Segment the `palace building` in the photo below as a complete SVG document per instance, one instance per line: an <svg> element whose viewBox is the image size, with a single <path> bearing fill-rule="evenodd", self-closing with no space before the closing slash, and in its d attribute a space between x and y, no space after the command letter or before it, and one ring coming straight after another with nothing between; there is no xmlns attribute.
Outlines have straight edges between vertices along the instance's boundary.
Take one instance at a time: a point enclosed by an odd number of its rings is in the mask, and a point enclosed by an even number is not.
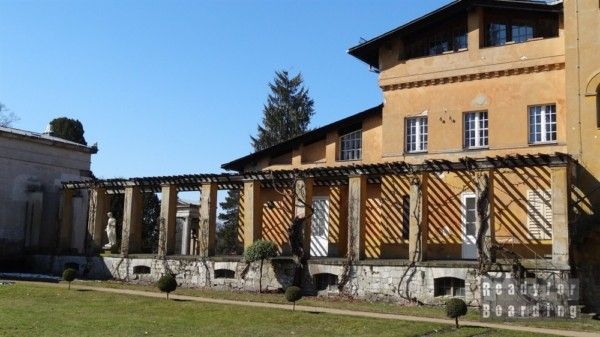
<svg viewBox="0 0 600 337"><path fill-rule="evenodd" d="M63 184L67 200L73 190L91 190L86 249L93 256L106 241L104 230L109 199L115 194L124 194L122 242L118 256L94 257L104 266L88 265L89 276L105 274L130 280L151 279L167 271L174 272L181 284L252 289L256 286L254 268L246 273L239 257L215 257L216 192L225 189L240 190L239 241L246 247L260 238L276 242L282 256L274 259L265 284L274 289L285 287L294 279L290 230L295 219L304 219L302 247L307 257L305 287L323 293L346 293L358 297L434 303L448 296L461 296L471 303L479 302L478 277L493 272L518 277L580 277L583 292L593 305L600 290L597 212L600 204L600 57L600 7L596 0L458 0L349 49L348 53L378 73L384 103L271 147L222 165L230 173L70 182ZM177 191L201 191L196 255L179 255L183 250L175 244ZM140 201L145 192L162 193L161 230L157 257L141 254ZM144 265L150 275L138 276L133 268ZM63 255L59 261L91 261ZM47 263L48 256L37 256L38 264Z"/></svg>

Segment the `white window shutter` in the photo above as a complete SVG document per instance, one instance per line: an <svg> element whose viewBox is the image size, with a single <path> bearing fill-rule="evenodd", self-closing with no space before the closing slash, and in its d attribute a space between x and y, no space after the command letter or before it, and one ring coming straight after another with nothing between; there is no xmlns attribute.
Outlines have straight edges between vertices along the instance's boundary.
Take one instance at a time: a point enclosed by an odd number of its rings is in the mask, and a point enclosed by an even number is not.
<svg viewBox="0 0 600 337"><path fill-rule="evenodd" d="M542 240L552 239L552 218L551 195L551 190L528 190L527 194L528 210L528 214L527 225L531 238Z"/></svg>

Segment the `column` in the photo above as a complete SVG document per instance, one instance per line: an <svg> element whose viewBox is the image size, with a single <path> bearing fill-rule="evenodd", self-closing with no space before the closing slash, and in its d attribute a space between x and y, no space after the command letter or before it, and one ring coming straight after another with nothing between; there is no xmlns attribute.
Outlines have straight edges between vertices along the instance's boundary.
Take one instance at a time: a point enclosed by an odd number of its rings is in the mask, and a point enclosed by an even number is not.
<svg viewBox="0 0 600 337"><path fill-rule="evenodd" d="M161 189L161 208L159 220L159 240L158 255L162 256L175 254L176 238L176 229L177 193L177 189L175 185L164 185Z"/></svg>
<svg viewBox="0 0 600 337"><path fill-rule="evenodd" d="M103 245L102 240L104 236L105 229L108 219L107 214L109 210L108 196L105 188L93 188L90 192L88 215L88 237L87 254L93 254L98 253Z"/></svg>
<svg viewBox="0 0 600 337"><path fill-rule="evenodd" d="M409 207L410 211L409 218L409 260L417 262L418 261L422 261L426 258L428 233L426 196L427 182L427 175L423 174L420 178L414 178L411 182L409 194Z"/></svg>
<svg viewBox="0 0 600 337"><path fill-rule="evenodd" d="M60 234L58 246L58 252L63 253L68 252L71 242L71 238L73 223L73 190L66 189L61 192L60 225Z"/></svg>
<svg viewBox="0 0 600 337"><path fill-rule="evenodd" d="M365 236L365 218L364 220L366 195L367 177L363 175L349 176L348 197L348 253L350 258L355 261L364 258Z"/></svg>
<svg viewBox="0 0 600 337"><path fill-rule="evenodd" d="M199 228L198 239L200 254L202 256L211 256L215 254L216 234L216 215L217 197L218 185L215 183L209 183L201 185L201 191Z"/></svg>
<svg viewBox="0 0 600 337"><path fill-rule="evenodd" d="M191 224L191 216L188 215L188 216L184 218L183 223L182 229L181 248L181 255L189 255L190 250L189 249L190 238Z"/></svg>
<svg viewBox="0 0 600 337"><path fill-rule="evenodd" d="M569 268L569 236L568 213L568 201L569 193L568 170L566 166L561 167L551 167L551 186L552 194L551 198L552 206L552 262L557 268Z"/></svg>
<svg viewBox="0 0 600 337"><path fill-rule="evenodd" d="M306 178L308 179L296 181L295 188L294 215L298 218L304 218L304 250L307 257L310 252L311 230L311 220L312 212L306 210L312 206L313 186L313 178Z"/></svg>
<svg viewBox="0 0 600 337"><path fill-rule="evenodd" d="M121 253L126 256L131 253L138 253L141 251L142 243L142 224L143 202L141 193L139 187L135 186L127 186L125 189L123 215Z"/></svg>
<svg viewBox="0 0 600 337"><path fill-rule="evenodd" d="M261 229L262 207L260 195L260 183L258 180L244 181L244 197L243 201L244 215L243 222L244 220L244 247L245 249L261 237Z"/></svg>

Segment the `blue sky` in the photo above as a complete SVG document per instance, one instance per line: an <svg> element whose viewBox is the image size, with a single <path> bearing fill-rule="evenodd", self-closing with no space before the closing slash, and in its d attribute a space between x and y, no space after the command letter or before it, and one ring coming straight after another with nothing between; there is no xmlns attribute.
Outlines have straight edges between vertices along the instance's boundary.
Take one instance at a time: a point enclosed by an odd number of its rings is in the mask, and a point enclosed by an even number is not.
<svg viewBox="0 0 600 337"><path fill-rule="evenodd" d="M371 38L445 4L449 0L408 0L236 1L22 1L0 0L0 101L21 118L13 127L41 132L53 117L64 116L78 119L83 123L88 143L98 143L100 151L93 157L92 170L101 178L220 172L220 165L251 152L249 137L255 133L275 70L283 69L302 73L316 107L312 127L320 126L379 104L382 99L375 74L368 71L368 66L347 54L346 50L358 43L360 38Z"/></svg>

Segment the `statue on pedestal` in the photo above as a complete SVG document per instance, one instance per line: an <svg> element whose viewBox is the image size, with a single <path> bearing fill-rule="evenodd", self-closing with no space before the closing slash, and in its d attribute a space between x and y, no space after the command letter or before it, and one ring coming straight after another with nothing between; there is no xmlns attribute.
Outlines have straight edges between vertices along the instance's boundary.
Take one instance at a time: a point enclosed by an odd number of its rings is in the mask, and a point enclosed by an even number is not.
<svg viewBox="0 0 600 337"><path fill-rule="evenodd" d="M108 236L108 243L102 247L104 248L102 249L111 249L115 246L117 242L116 231L116 220L113 216L112 212L108 212L107 214L109 219L108 220L106 228L107 238Z"/></svg>

